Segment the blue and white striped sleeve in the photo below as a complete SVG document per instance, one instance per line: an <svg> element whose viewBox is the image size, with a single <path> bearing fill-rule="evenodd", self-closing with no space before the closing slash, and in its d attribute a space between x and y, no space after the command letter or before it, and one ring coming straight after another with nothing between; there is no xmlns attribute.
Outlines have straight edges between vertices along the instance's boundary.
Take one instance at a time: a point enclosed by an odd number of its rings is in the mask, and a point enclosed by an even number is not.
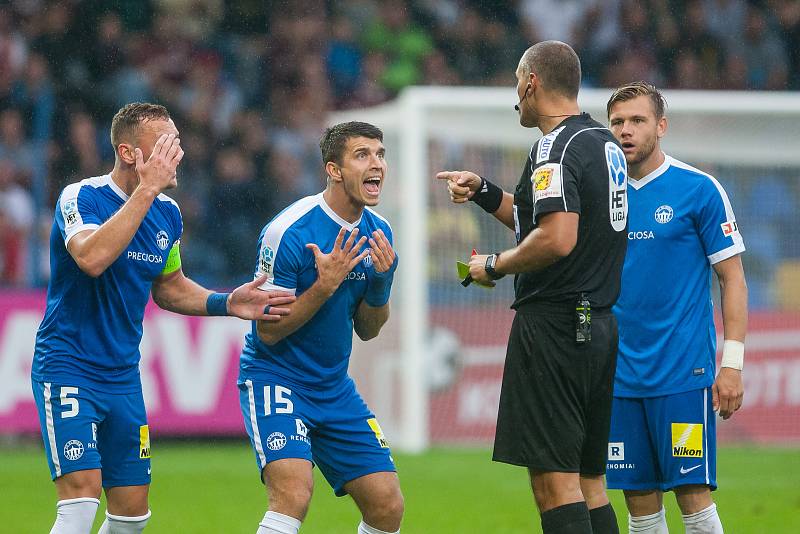
<svg viewBox="0 0 800 534"><path fill-rule="evenodd" d="M728 196L721 184L714 178L709 176L702 184L697 196L699 204L697 227L708 261L712 265L741 253L745 251L744 243Z"/></svg>

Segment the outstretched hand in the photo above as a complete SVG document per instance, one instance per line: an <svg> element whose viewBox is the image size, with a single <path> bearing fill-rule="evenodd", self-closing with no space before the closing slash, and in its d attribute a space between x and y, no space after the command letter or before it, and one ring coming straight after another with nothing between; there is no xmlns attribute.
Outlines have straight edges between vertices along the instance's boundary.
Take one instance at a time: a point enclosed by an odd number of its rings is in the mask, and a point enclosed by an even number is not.
<svg viewBox="0 0 800 534"><path fill-rule="evenodd" d="M471 199L477 191L481 185L482 181L481 177L474 173L469 171L443 171L436 174L437 180L446 180L449 193L452 202L457 203L464 203Z"/></svg>
<svg viewBox="0 0 800 534"><path fill-rule="evenodd" d="M176 169L185 154L180 145L180 138L173 134L164 134L157 140L147 161L143 161L143 151L138 147L134 149L135 163L135 170L141 185L152 189L158 193L175 186Z"/></svg>
<svg viewBox="0 0 800 534"><path fill-rule="evenodd" d="M279 306L290 304L296 300L296 296L280 291L265 291L258 289L269 278L264 275L235 289L228 297L228 311L230 315L248 320L279 321L281 317L289 314L291 310Z"/></svg>
<svg viewBox="0 0 800 534"><path fill-rule="evenodd" d="M367 238L362 236L356 243L359 228L354 229L346 242L342 244L346 230L341 228L334 243L333 249L327 254L321 252L317 244L310 243L305 246L314 253L318 274L318 282L329 294L333 294L351 270L369 253L368 248L359 253Z"/></svg>
<svg viewBox="0 0 800 534"><path fill-rule="evenodd" d="M370 254L371 254L375 272L382 273L389 271L393 266L396 255L388 239L381 229L374 231L369 241L371 248Z"/></svg>

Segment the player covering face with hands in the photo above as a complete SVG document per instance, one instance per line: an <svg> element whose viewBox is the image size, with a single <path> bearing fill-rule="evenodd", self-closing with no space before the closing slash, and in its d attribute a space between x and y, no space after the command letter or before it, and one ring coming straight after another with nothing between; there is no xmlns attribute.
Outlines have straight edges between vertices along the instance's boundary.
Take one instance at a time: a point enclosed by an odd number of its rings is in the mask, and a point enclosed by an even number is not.
<svg viewBox="0 0 800 534"><path fill-rule="evenodd" d="M296 534L305 518L313 490L313 466L318 466L337 496L351 495L362 514L359 534L398 533L403 513L403 498L389 446L376 418L361 398L347 373L354 331L363 341L376 337L389 317L389 296L397 260L390 223L370 208L378 203L387 170L381 130L369 124L353 121L328 128L320 143L328 185L322 193L298 200L266 225L259 236L256 277L268 276L260 288L265 291L286 291L298 297L289 307L291 314L278 323L254 321L252 330L246 337L240 365L239 384L242 414L256 457L258 471L269 496L269 508L258 526L257 534Z"/></svg>
<svg viewBox="0 0 800 534"><path fill-rule="evenodd" d="M50 242L51 280L48 288L46 313L37 333L32 370L32 387L41 423L46 455L58 496L57 517L50 534L89 534L103 488L107 499L106 518L99 532L104 534L141 533L150 518L148 495L151 472L151 445L138 368L143 314L149 295L161 308L188 315L229 315L277 323L290 311L284 307L294 301L294 296L284 292L257 290L258 281L244 284L229 294L211 292L190 280L182 273L179 245L183 227L179 208L163 191L177 187L177 168L184 156L178 130L164 107L151 104L136 103L125 106L114 116L110 137L115 150L115 166L110 173L68 185L59 195Z"/></svg>

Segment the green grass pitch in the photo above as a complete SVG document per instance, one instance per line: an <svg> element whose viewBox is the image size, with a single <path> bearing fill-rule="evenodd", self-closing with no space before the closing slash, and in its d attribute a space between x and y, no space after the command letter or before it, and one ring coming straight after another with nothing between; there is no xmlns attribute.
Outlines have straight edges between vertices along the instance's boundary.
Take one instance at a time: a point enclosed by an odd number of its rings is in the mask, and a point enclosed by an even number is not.
<svg viewBox="0 0 800 534"><path fill-rule="evenodd" d="M402 530L404 534L442 533L447 534L508 534L541 532L524 470L491 462L488 450L436 449L420 456L395 455L406 501L406 513ZM247 442L154 443L151 500L153 516L145 532L152 534L254 533L266 507L265 493L258 480L254 458ZM714 494L727 533L747 534L800 532L800 450L780 449L726 447L719 453L719 491ZM55 516L55 495L41 447L0 447L0 531L11 534L47 533ZM316 469L317 480L310 512L301 530L303 534L354 534L360 516L350 498L336 498ZM666 496L670 532L684 532L672 494ZM620 492L610 492L622 529L626 533L626 514ZM102 511L95 526L100 527Z"/></svg>

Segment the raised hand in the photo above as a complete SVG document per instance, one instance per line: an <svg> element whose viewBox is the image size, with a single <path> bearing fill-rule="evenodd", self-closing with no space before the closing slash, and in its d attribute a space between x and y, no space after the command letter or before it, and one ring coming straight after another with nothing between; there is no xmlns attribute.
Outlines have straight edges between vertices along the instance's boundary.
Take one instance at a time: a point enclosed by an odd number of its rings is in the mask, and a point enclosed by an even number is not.
<svg viewBox="0 0 800 534"><path fill-rule="evenodd" d="M471 199L477 191L481 185L482 181L481 177L476 174L469 171L443 171L436 174L437 180L446 180L451 200L455 203L464 203Z"/></svg>
<svg viewBox="0 0 800 534"><path fill-rule="evenodd" d="M342 245L346 229L342 228L337 236L332 251L327 254L322 253L317 244L311 243L305 245L314 253L318 274L318 283L329 294L333 294L351 270L368 254L369 250L358 253L368 238L364 237L355 242L359 232L358 228L354 229L346 242Z"/></svg>
<svg viewBox="0 0 800 534"><path fill-rule="evenodd" d="M159 137L147 162L143 161L143 154L140 148L135 148L135 168L141 186L149 188L158 193L175 186L175 178L177 166L183 158L184 152L180 146L180 139L174 134L165 134Z"/></svg>
<svg viewBox="0 0 800 534"><path fill-rule="evenodd" d="M247 320L261 320L273 322L290 313L290 309L279 307L285 305L290 304L296 300L295 296L285 292L277 291L265 291L258 289L269 278L265 275L255 280L244 284L235 289L228 298L228 314Z"/></svg>
<svg viewBox="0 0 800 534"><path fill-rule="evenodd" d="M369 241L374 269L376 272L381 273L389 271L394 264L396 255L391 245L381 229L374 231Z"/></svg>

